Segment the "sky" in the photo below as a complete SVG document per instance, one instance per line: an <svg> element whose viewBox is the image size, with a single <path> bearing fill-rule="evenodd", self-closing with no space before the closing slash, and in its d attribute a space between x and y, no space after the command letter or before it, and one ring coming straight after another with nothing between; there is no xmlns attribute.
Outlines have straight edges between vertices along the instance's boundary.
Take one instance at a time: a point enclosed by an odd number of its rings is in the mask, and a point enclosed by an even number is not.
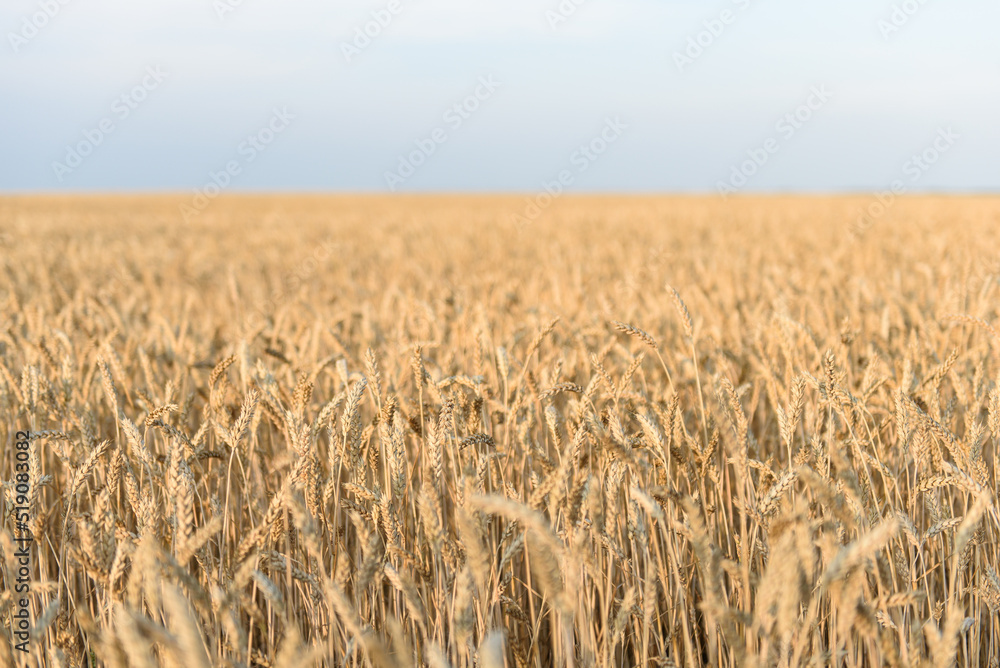
<svg viewBox="0 0 1000 668"><path fill-rule="evenodd" d="M841 0L835 3L795 0L282 0L3 0L0 10L0 192L162 191L193 192L542 192L754 193L761 192L996 192L1000 187L1000 4L993 0Z"/></svg>

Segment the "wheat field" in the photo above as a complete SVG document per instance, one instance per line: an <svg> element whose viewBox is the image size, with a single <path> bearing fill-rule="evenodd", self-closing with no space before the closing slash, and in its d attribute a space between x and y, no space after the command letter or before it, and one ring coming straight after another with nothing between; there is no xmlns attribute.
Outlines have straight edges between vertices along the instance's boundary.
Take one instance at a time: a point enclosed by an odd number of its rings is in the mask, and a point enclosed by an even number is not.
<svg viewBox="0 0 1000 668"><path fill-rule="evenodd" d="M1000 199L905 197L861 229L855 224L866 198L560 198L531 220L523 197L223 197L186 222L179 212L186 199L165 197L8 197L0 200L0 432L4 509L0 533L0 666L231 667L858 666L1000 666L1000 519L996 499L1000 451ZM26 536L33 536L27 578L16 555ZM17 635L23 602L30 616L26 643Z"/></svg>

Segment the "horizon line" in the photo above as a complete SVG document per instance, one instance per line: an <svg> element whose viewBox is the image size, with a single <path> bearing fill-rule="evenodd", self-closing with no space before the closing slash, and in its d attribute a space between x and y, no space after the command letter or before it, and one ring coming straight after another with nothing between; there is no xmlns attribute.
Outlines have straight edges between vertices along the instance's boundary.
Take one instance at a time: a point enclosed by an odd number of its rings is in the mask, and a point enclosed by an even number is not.
<svg viewBox="0 0 1000 668"><path fill-rule="evenodd" d="M477 197L537 197L546 193L542 190L528 191L505 190L429 190L398 192L379 190L342 190L276 189L244 190L232 189L210 199L269 197L382 197L386 198ZM713 190L616 191L612 190L569 191L559 194L554 198L621 197L649 198L654 197L691 197L695 198L744 199L767 197L797 197L808 198L831 197L869 197L880 193L881 189L807 190L796 189L740 192L725 195ZM0 199L48 197L85 198L108 197L190 197L194 188L184 190L167 189L77 190L0 190ZM957 189L917 191L896 195L901 198L940 197L965 197L1000 196L1000 189L962 190Z"/></svg>

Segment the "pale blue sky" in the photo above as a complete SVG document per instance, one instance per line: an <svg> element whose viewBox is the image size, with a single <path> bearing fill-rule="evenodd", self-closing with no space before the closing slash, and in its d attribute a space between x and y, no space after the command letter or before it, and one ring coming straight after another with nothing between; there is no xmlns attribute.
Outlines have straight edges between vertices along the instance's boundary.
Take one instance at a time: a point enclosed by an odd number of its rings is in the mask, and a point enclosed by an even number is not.
<svg viewBox="0 0 1000 668"><path fill-rule="evenodd" d="M0 21L0 191L190 190L209 184L212 172L233 191L388 191L390 183L400 191L536 191L568 170L574 191L714 192L725 182L742 191L874 191L901 178L909 191L996 191L1000 185L1000 4L993 0L842 0L836 3L795 0L562 0L576 11L553 28L549 23L561 0L399 0L388 24L348 61L343 48L390 0L364 0L2 0ZM610 118L625 126L600 155L581 158L580 145L605 148L600 135ZM701 32L704 49L681 68L677 58ZM808 120L778 126L781 118L809 101ZM468 102L475 112L447 112L478 89L482 99ZM412 174L400 165L420 144L435 151L413 157ZM927 150L934 163L914 170L911 157ZM899 30L884 36L878 22L892 20L895 5ZM936 136L950 128L953 139L933 149ZM160 83L146 73L157 68L167 76ZM811 90L829 90L827 101L811 95ZM478 82L491 79L500 85L491 91ZM246 139L261 132L257 149ZM218 7L237 5L220 18Z"/></svg>

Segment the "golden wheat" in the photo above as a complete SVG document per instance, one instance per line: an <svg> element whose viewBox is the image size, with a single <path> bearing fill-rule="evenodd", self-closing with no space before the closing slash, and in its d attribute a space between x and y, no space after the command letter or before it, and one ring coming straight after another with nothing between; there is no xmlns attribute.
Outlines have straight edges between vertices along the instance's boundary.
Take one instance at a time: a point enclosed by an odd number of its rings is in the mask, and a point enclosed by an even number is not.
<svg viewBox="0 0 1000 668"><path fill-rule="evenodd" d="M994 199L905 198L860 240L848 233L861 199L560 198L527 230L507 222L518 198L298 198L220 198L196 221L182 225L171 198L0 198L3 326L0 330L0 471L4 503L0 539L0 666L148 667L521 666L1000 666L1000 517L996 504L1000 450L999 279L991 249L1000 248L1000 202ZM34 534L28 577L22 577L15 539ZM30 617L30 640L20 648L14 632L23 597ZM28 431L26 456L16 454L17 431ZM31 521L21 527L19 494Z"/></svg>

